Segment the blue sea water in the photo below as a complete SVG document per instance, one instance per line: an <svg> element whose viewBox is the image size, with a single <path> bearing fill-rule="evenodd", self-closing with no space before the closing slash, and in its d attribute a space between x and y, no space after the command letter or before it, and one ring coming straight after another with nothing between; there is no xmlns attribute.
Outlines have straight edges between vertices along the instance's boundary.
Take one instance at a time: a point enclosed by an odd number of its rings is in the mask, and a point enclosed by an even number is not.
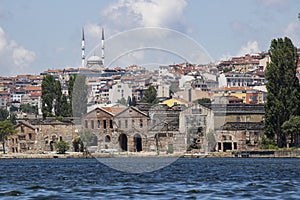
<svg viewBox="0 0 300 200"><path fill-rule="evenodd" d="M110 168L95 159L18 159L0 160L0 199L300 199L300 159L274 159L232 158L180 158L173 163L161 169L152 172L138 173L128 173ZM124 161L120 158L120 164Z"/></svg>

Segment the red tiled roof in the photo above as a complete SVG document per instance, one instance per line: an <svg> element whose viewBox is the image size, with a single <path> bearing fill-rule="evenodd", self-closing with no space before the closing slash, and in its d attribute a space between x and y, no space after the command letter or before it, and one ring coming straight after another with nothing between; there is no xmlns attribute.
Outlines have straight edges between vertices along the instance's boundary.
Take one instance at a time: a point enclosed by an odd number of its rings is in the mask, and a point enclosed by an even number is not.
<svg viewBox="0 0 300 200"><path fill-rule="evenodd" d="M125 110L127 108L125 107L118 108L116 107L102 107L102 109L106 111L115 115Z"/></svg>
<svg viewBox="0 0 300 200"><path fill-rule="evenodd" d="M220 88L215 89L215 91L229 91L244 90L255 90L255 89L245 86L234 86L230 87L226 87Z"/></svg>
<svg viewBox="0 0 300 200"><path fill-rule="evenodd" d="M41 91L42 90L41 86L26 86L24 89L28 91Z"/></svg>
<svg viewBox="0 0 300 200"><path fill-rule="evenodd" d="M37 91L33 92L30 92L30 97L38 97L42 95L41 91Z"/></svg>

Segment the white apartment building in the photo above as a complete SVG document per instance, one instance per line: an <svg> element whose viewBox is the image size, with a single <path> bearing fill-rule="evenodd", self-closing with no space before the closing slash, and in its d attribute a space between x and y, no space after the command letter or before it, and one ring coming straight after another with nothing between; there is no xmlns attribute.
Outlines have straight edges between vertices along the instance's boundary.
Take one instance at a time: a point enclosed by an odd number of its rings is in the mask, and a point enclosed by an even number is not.
<svg viewBox="0 0 300 200"><path fill-rule="evenodd" d="M111 89L109 89L109 99L110 103L115 103L119 100L123 98L126 100L127 100L128 96L132 97L132 90L129 86L128 84L122 83L121 82L114 85L113 85Z"/></svg>

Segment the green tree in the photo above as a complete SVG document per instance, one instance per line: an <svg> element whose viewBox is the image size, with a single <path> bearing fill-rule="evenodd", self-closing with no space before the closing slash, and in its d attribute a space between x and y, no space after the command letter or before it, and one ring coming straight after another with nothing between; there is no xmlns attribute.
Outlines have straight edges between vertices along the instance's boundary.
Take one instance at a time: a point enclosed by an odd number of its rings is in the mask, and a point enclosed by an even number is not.
<svg viewBox="0 0 300 200"><path fill-rule="evenodd" d="M59 81L55 81L55 106L54 104L55 108L55 116L62 116L63 109L62 108L62 94L61 85Z"/></svg>
<svg viewBox="0 0 300 200"><path fill-rule="evenodd" d="M127 104L126 100L123 96L121 99L117 100L117 103L119 103L126 106Z"/></svg>
<svg viewBox="0 0 300 200"><path fill-rule="evenodd" d="M86 84L86 76L82 74L78 74L76 77L76 79L73 86L72 99L72 106L73 116L81 118L82 116L83 115L87 113L87 96L88 88Z"/></svg>
<svg viewBox="0 0 300 200"><path fill-rule="evenodd" d="M137 97L133 96L132 101L132 106L136 106L137 103L136 98Z"/></svg>
<svg viewBox="0 0 300 200"><path fill-rule="evenodd" d="M4 120L8 119L9 115L9 112L5 109L0 109L0 121L4 121Z"/></svg>
<svg viewBox="0 0 300 200"><path fill-rule="evenodd" d="M68 97L67 99L66 95L62 95L61 106L61 113L60 113L62 117L68 117L72 116L70 104L68 101Z"/></svg>
<svg viewBox="0 0 300 200"><path fill-rule="evenodd" d="M48 74L48 75L45 76L42 82L42 108L43 118L49 117L53 116L52 111L54 107L55 115L59 116L61 111L61 93L62 95L61 89L60 82L56 80L55 80L54 76Z"/></svg>
<svg viewBox="0 0 300 200"><path fill-rule="evenodd" d="M15 113L10 113L6 110L4 109L0 109L0 121L2 121L9 120L14 126L16 123L17 117Z"/></svg>
<svg viewBox="0 0 300 200"><path fill-rule="evenodd" d="M14 125L18 124L17 123L17 115L15 113L11 113L9 117L9 121Z"/></svg>
<svg viewBox="0 0 300 200"><path fill-rule="evenodd" d="M127 104L128 106L132 106L132 101L130 96L128 96L127 100Z"/></svg>
<svg viewBox="0 0 300 200"><path fill-rule="evenodd" d="M81 139L82 138L77 138L75 139L74 139L72 143L73 143L73 147L75 152L83 152L84 150L84 145Z"/></svg>
<svg viewBox="0 0 300 200"><path fill-rule="evenodd" d="M211 103L211 100L208 98L200 98L202 99L197 99L195 102L202 105L203 104L207 104Z"/></svg>
<svg viewBox="0 0 300 200"><path fill-rule="evenodd" d="M67 142L63 141L58 141L60 142L55 143L55 147L58 154L65 154L65 153L69 148L69 146Z"/></svg>
<svg viewBox="0 0 300 200"><path fill-rule="evenodd" d="M70 77L67 84L68 84L68 91L69 105L70 109L69 107L70 112L70 116L72 116L72 97L74 85L77 75L75 74L71 76Z"/></svg>
<svg viewBox="0 0 300 200"><path fill-rule="evenodd" d="M20 109L17 107L12 105L9 110L11 111L9 112L16 112ZM22 103L21 107L23 105Z"/></svg>
<svg viewBox="0 0 300 200"><path fill-rule="evenodd" d="M21 104L20 106L20 110L25 113L36 114L38 114L38 108L37 106L33 106L29 104Z"/></svg>
<svg viewBox="0 0 300 200"><path fill-rule="evenodd" d="M281 38L272 40L269 53L270 53L271 62L268 65L266 69L266 87L268 92L267 95L267 101L265 105L265 132L266 136L270 139L276 139L278 147L282 148L287 146L287 140L286 133L283 131L282 126L285 121L289 120L290 117L294 115L296 116L300 114L300 90L299 81L296 76L296 66L297 58L296 49L292 42L289 38L285 37L284 39Z"/></svg>
<svg viewBox="0 0 300 200"><path fill-rule="evenodd" d="M157 103L158 103L157 96L157 92L155 88L153 87L155 86L150 85L152 86L149 86L147 90L145 92L143 97L142 102L147 103L153 105Z"/></svg>
<svg viewBox="0 0 300 200"><path fill-rule="evenodd" d="M288 136L290 136L291 140L291 146L298 147L299 147L299 143L300 129L300 116L291 116L289 120L284 122L282 126L283 132Z"/></svg>
<svg viewBox="0 0 300 200"><path fill-rule="evenodd" d="M84 131L79 132L80 138L83 143L85 147L92 146L97 146L98 140L96 135L92 133L88 130Z"/></svg>
<svg viewBox="0 0 300 200"><path fill-rule="evenodd" d="M14 128L14 125L8 120L3 120L5 121L0 121L0 140L2 143L3 152L4 154L6 153L5 150L5 144L8 138L8 136L9 136L16 133L17 132Z"/></svg>

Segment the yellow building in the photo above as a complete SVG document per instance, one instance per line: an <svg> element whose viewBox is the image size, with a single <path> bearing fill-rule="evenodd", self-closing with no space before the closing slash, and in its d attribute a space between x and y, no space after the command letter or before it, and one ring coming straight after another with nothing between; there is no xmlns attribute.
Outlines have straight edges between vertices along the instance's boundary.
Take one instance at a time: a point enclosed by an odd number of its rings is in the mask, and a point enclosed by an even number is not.
<svg viewBox="0 0 300 200"><path fill-rule="evenodd" d="M262 103L264 98L264 96L263 92L260 91L249 87L235 86L233 87L228 87L218 88L213 91L214 93L214 97L229 96L234 96L238 98L243 100L243 103L249 104L256 103Z"/></svg>
<svg viewBox="0 0 300 200"><path fill-rule="evenodd" d="M183 105L188 106L189 102L186 101L182 99L176 98L173 98L166 100L160 103L161 104L165 104L170 107L174 106L175 105Z"/></svg>

